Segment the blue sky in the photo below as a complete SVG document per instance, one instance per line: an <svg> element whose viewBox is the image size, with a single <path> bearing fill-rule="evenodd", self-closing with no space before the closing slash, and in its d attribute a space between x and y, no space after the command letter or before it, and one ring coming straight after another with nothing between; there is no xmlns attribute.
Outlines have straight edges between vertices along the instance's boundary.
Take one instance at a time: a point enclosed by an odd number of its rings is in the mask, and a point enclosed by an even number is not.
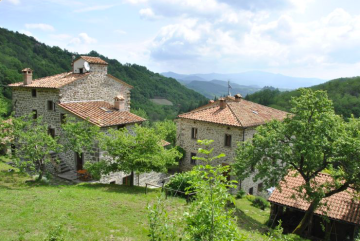
<svg viewBox="0 0 360 241"><path fill-rule="evenodd" d="M259 70L299 77L316 77L326 79L360 75L360 1L348 0L177 0L105 0L101 1L87 0L0 0L0 27L30 35L51 46L55 45L79 53L86 53L93 50L124 63L135 63L143 65L156 72L172 71L185 74L194 73L209 73L213 72L230 73Z"/></svg>

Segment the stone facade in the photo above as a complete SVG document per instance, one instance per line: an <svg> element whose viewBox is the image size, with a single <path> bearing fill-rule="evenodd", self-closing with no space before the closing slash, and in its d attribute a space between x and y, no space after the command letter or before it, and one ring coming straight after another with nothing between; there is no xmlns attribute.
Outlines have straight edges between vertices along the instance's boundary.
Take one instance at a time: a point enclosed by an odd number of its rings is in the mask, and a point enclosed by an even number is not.
<svg viewBox="0 0 360 241"><path fill-rule="evenodd" d="M237 143L251 139L256 131L254 127L248 128L244 128L229 126L207 122L184 119L181 118L176 120L177 130L177 145L181 146L186 152L186 154L180 163L180 170L185 171L190 170L194 165L203 164L197 160L195 162L191 159L192 155L196 154L199 147L201 147L197 142L197 140L204 140L202 139L215 140L211 145L214 150L213 154L217 155L223 152L226 156L215 161L212 165L226 164L230 164L234 162L235 154L235 150L237 146ZM239 188L241 187L245 192L250 193L252 192L255 195L266 196L267 194L261 189L262 183L261 181L253 182L252 176L243 180L237 180ZM225 135L231 135L231 142L230 146L225 146ZM192 138L192 129L197 128L197 138ZM231 176L232 181L237 179L233 176Z"/></svg>
<svg viewBox="0 0 360 241"><path fill-rule="evenodd" d="M60 88L40 88L36 87L32 88L24 86L20 87L13 87L13 108L17 117L27 115L35 112L38 117L42 117L44 122L48 124L48 126L54 130L56 136L61 136L61 123L62 113L79 120L83 120L72 113L58 106L59 103L78 101L84 101L101 100L114 104L114 97L121 95L125 100L125 106L124 111L130 111L130 86L112 77L107 75L107 66L99 64L90 64L91 68L91 73L69 84L65 85ZM76 172L76 154L72 151L67 151L59 154L59 158L66 163L67 166ZM95 146L92 153L84 153L83 162L96 162L103 157L103 153ZM75 67L83 66L83 60L79 59L74 64ZM48 171L57 171L56 163L54 162L55 168L48 166ZM125 126L132 132L134 124L129 124ZM105 127L100 130L105 131L109 128L114 127ZM61 143L65 140L60 139Z"/></svg>

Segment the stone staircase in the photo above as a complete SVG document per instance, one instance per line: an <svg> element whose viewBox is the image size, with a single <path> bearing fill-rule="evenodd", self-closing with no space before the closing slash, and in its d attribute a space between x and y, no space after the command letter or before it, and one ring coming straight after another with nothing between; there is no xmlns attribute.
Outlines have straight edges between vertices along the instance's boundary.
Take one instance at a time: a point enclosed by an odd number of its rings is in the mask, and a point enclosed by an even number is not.
<svg viewBox="0 0 360 241"><path fill-rule="evenodd" d="M58 155L55 153L51 153L50 155L53 160L59 160L59 162L57 165L57 174L56 174L58 177L63 179L74 183L78 183L79 182L78 177L76 172L69 167L66 163L66 162L59 158L58 159Z"/></svg>

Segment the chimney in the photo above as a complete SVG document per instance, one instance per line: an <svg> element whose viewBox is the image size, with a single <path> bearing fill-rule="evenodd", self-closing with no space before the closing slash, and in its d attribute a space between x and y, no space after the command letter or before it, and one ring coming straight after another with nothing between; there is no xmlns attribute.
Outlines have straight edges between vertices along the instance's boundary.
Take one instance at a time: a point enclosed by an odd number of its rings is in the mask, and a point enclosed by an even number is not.
<svg viewBox="0 0 360 241"><path fill-rule="evenodd" d="M225 109L226 107L226 102L225 98L221 98L220 100L219 98L220 105L220 109Z"/></svg>
<svg viewBox="0 0 360 241"><path fill-rule="evenodd" d="M125 98L124 100L123 96L119 95L115 97L114 100L114 107L116 110L123 111L125 110Z"/></svg>
<svg viewBox="0 0 360 241"><path fill-rule="evenodd" d="M23 83L24 85L28 85L32 83L32 72L33 72L30 68L26 68L22 70L23 76Z"/></svg>
<svg viewBox="0 0 360 241"><path fill-rule="evenodd" d="M236 94L235 97L235 102L241 102L239 101L243 98L242 97L240 94Z"/></svg>

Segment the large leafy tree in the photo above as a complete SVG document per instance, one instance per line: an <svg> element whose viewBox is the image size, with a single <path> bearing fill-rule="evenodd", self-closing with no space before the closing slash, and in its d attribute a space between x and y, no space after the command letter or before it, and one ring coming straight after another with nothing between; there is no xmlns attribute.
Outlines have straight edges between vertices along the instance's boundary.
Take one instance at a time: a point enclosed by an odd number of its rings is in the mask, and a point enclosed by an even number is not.
<svg viewBox="0 0 360 241"><path fill-rule="evenodd" d="M62 129L62 135L64 146L66 150L71 150L80 155L86 152L93 152L96 147L97 149L97 143L100 132L100 128L98 126L94 125L87 121L79 120L70 117L66 117L63 124L61 125Z"/></svg>
<svg viewBox="0 0 360 241"><path fill-rule="evenodd" d="M58 143L58 136L52 137L48 132L48 126L42 120L42 118L33 119L31 114L30 116L18 117L19 118L13 117L10 125L2 125L7 128L8 138L15 143L15 156L12 157L16 160L19 167L28 170L36 172L38 176L37 180L41 180L46 170L45 168L46 164L57 160L52 160L51 155L53 153L58 153L62 151L63 147L62 145Z"/></svg>
<svg viewBox="0 0 360 241"><path fill-rule="evenodd" d="M143 127L136 125L133 130L133 134L128 129L124 128L119 130L111 129L100 138L100 146L107 154L107 159L95 164L93 164L100 168L98 169L101 173L106 174L113 172L122 171L126 173L131 173L132 178L135 171L136 172L141 173L153 171L160 172L166 172L168 167L175 164L175 159L181 157L181 155L175 148L167 149L162 146L161 137L156 133L154 129ZM96 168L91 168L88 170L96 170Z"/></svg>
<svg viewBox="0 0 360 241"><path fill-rule="evenodd" d="M293 233L302 234L316 209L323 205L322 199L345 190L350 187L360 190L360 120L352 118L348 123L344 121L342 117L335 115L332 104L325 91L313 91L301 88L299 97L292 99L292 110L293 115L289 115L284 121L273 121L257 128L257 132L252 140L239 144L236 153L236 160L233 167L236 173L241 179L251 175L253 167L256 171L255 180L262 179L268 187L277 185L292 170L303 178L304 183L296 189L297 193L296 197L308 201L310 205L303 218ZM331 179L322 184L315 182L315 177L322 172L330 173Z"/></svg>

